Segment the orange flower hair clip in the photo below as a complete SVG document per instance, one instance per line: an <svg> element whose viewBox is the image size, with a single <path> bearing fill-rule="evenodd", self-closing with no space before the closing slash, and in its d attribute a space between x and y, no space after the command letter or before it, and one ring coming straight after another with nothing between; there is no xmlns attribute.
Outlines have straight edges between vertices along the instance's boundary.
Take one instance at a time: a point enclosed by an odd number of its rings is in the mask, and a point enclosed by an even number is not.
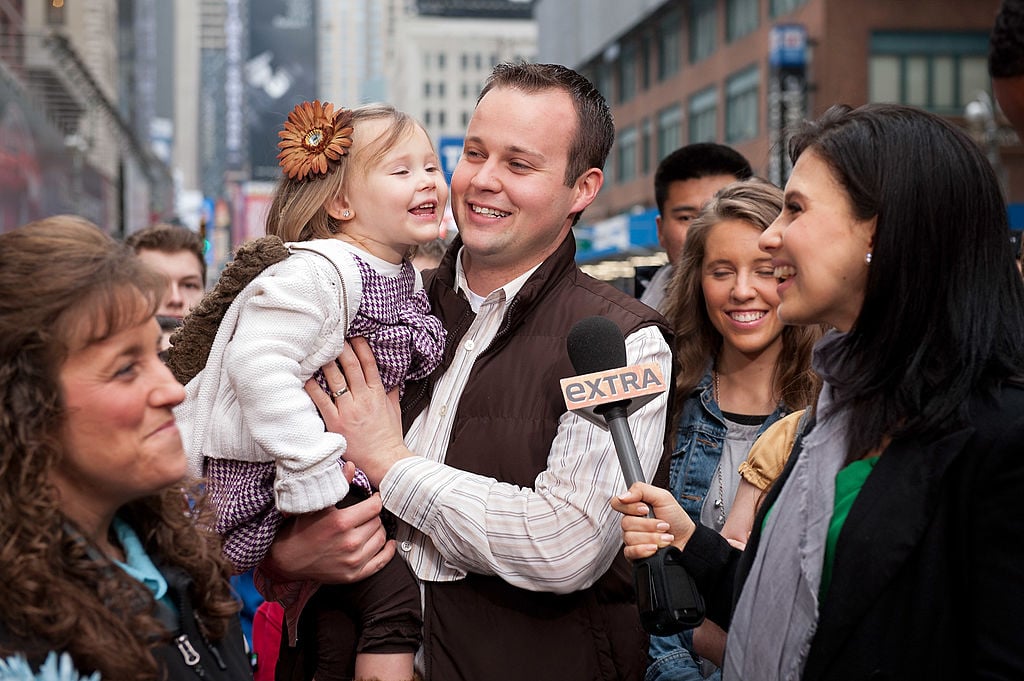
<svg viewBox="0 0 1024 681"><path fill-rule="evenodd" d="M290 179L303 180L314 174L325 174L334 167L352 144L352 112L342 107L335 112L333 104L316 100L303 102L295 107L289 115L283 129L278 134L281 139L277 146L282 150L278 155L279 164Z"/></svg>

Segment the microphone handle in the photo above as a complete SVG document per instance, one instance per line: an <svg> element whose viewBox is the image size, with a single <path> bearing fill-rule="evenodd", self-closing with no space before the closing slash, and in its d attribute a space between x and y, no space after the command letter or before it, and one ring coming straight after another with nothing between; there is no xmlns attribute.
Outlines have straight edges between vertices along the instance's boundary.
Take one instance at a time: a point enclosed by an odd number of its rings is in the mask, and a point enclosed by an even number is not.
<svg viewBox="0 0 1024 681"><path fill-rule="evenodd" d="M626 406L621 404L613 404L601 413L607 423L627 487L636 482L645 480L633 437L628 423ZM653 517L653 511L648 511L648 517Z"/></svg>
<svg viewBox="0 0 1024 681"><path fill-rule="evenodd" d="M648 633L660 636L668 636L697 626L704 620L705 610L703 599L694 581L681 562L680 553L675 547L663 547L652 556L633 564L634 581L641 624ZM608 425L627 486L644 479L633 437L628 424L626 406L621 403L608 406L601 412ZM654 518L653 510L649 510L647 517Z"/></svg>

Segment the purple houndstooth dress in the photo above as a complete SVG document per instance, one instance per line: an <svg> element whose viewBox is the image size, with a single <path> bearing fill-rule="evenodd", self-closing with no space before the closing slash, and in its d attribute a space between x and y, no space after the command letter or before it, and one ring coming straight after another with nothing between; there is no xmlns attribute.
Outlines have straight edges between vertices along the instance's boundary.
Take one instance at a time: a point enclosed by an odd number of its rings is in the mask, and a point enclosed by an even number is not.
<svg viewBox="0 0 1024 681"><path fill-rule="evenodd" d="M430 306L425 291L414 291L416 274L411 262L405 261L398 276L390 277L380 274L370 265L354 254L362 279L362 297L360 306L346 334L347 339L359 336L366 338L375 355L382 382L388 391L397 387L402 392L406 380L417 380L430 374L440 363L444 348L444 332L440 320L429 314ZM239 572L248 571L263 560L283 520L274 502L275 463L240 461L207 457L205 470L210 496L218 515L216 531L224 537L224 553ZM374 490L362 470L357 470L352 485L368 494ZM318 369L314 377L325 392L330 393L322 371Z"/></svg>

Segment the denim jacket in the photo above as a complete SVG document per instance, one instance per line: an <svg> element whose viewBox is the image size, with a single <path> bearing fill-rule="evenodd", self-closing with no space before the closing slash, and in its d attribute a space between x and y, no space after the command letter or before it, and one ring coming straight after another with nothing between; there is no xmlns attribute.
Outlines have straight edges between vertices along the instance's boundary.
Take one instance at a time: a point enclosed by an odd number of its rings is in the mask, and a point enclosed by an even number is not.
<svg viewBox="0 0 1024 681"><path fill-rule="evenodd" d="M725 440L727 428L724 418L714 398L712 371L710 364L704 376L684 404L676 432L676 441L670 465L670 489L682 506L696 523L700 523L701 508L718 466ZM758 436L773 423L786 414L785 405L780 405L765 421L757 432Z"/></svg>
<svg viewBox="0 0 1024 681"><path fill-rule="evenodd" d="M710 363L704 376L684 403L676 431L676 441L671 460L669 488L694 522L699 524L702 507L719 463L727 431L725 420L714 398L712 369ZM701 663L695 654L691 655L692 645L692 631L685 631L680 634L664 637L651 636L649 653L650 665L644 681L695 681L705 678L701 671ZM757 432L758 436L773 423L786 414L785 405L780 405L765 421ZM716 671L709 678L720 679L720 672Z"/></svg>

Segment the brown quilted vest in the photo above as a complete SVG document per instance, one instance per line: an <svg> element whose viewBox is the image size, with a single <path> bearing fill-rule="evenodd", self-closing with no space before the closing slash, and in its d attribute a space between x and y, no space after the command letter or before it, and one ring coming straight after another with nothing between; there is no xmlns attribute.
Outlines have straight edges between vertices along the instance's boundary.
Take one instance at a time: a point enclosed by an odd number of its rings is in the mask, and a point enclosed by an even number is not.
<svg viewBox="0 0 1024 681"><path fill-rule="evenodd" d="M575 374L566 350L566 338L574 323L587 316L602 315L616 322L625 336L642 327L656 325L672 345L666 322L658 313L616 289L581 272L574 262L575 242L572 235L538 268L510 304L493 344L477 358L459 405L444 463L457 468L529 488L544 468L559 419L565 411L558 380ZM633 592L631 568L620 553L610 568L592 587L568 595L521 590L496 577L472 574L456 583L425 583L424 649L428 681L640 680L646 667L648 640L640 625ZM434 381L450 365L456 348L475 316L466 300L454 290L455 258L461 243L457 238L438 269L424 277L433 312L440 317L447 331L446 355L440 368L429 378L407 386L402 405L406 429L427 404ZM655 482L666 486L670 448L667 443ZM610 476L622 476L618 469L607 471Z"/></svg>

